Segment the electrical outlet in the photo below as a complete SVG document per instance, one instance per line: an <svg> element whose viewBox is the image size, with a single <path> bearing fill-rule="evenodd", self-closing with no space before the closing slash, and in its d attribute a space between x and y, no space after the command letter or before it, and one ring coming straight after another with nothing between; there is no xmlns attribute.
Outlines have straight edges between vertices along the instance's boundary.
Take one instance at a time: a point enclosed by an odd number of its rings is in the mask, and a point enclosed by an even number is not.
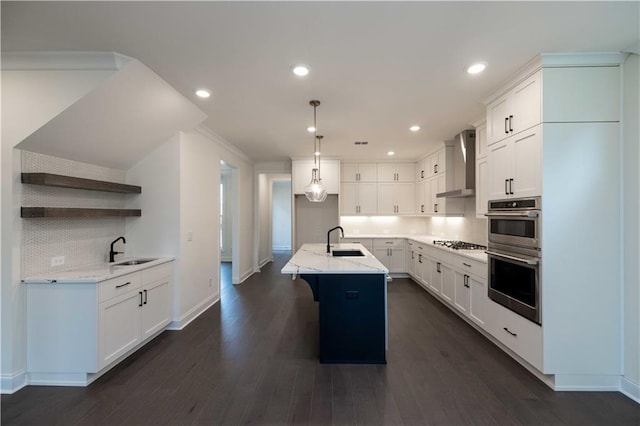
<svg viewBox="0 0 640 426"><path fill-rule="evenodd" d="M65 256L56 256L51 258L51 265L52 267L64 265L65 263Z"/></svg>

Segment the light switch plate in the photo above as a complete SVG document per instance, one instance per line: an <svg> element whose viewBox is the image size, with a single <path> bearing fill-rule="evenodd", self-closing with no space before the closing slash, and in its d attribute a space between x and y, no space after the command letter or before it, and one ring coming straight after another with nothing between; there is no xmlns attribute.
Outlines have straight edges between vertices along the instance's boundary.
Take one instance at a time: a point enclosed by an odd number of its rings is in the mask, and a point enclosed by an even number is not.
<svg viewBox="0 0 640 426"><path fill-rule="evenodd" d="M56 256L51 258L51 265L52 267L64 265L65 263L65 256Z"/></svg>

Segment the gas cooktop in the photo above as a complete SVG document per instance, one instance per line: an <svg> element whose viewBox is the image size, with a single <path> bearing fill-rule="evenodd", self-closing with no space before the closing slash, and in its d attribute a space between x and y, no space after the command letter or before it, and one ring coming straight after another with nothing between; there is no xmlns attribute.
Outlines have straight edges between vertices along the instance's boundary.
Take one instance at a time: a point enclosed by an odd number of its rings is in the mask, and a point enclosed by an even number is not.
<svg viewBox="0 0 640 426"><path fill-rule="evenodd" d="M442 246L456 250L485 250L488 248L485 246L476 244L462 241L448 240L436 240L432 242L436 245Z"/></svg>

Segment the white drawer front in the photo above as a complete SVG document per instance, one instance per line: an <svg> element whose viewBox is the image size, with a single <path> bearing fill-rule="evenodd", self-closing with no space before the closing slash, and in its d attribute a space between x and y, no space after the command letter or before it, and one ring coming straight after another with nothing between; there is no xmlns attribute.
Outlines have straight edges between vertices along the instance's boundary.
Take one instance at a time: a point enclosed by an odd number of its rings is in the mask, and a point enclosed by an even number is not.
<svg viewBox="0 0 640 426"><path fill-rule="evenodd" d="M141 281L142 285L144 285L158 281L164 278L169 277L173 275L173 262L167 263L150 268L142 270L140 275L142 276Z"/></svg>
<svg viewBox="0 0 640 426"><path fill-rule="evenodd" d="M404 247L404 245L405 239L398 238L396 239L375 239L373 240L373 244L374 248L378 249L379 248L389 248Z"/></svg>
<svg viewBox="0 0 640 426"><path fill-rule="evenodd" d="M129 274L98 283L98 297L100 303L120 295L122 295L139 288L141 285L141 276L139 272Z"/></svg>
<svg viewBox="0 0 640 426"><path fill-rule="evenodd" d="M487 279L487 264L461 256L455 254L454 259L454 265L458 270L462 271L466 271L466 273L475 275L483 279Z"/></svg>
<svg viewBox="0 0 640 426"><path fill-rule="evenodd" d="M542 372L542 330L540 326L490 300L489 299L486 313L487 313L486 323L490 333L502 343L528 362Z"/></svg>
<svg viewBox="0 0 640 426"><path fill-rule="evenodd" d="M341 238L339 243L355 243L362 244L367 250L372 251L373 251L373 239L371 238Z"/></svg>

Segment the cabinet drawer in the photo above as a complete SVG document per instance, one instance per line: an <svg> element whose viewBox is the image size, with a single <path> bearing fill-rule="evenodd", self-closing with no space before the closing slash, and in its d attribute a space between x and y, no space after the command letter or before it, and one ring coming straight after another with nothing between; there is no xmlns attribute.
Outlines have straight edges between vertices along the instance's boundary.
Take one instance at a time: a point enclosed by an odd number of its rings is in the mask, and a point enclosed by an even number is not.
<svg viewBox="0 0 640 426"><path fill-rule="evenodd" d="M391 248L404 247L404 239L374 239L373 241L373 245L375 249L382 248Z"/></svg>
<svg viewBox="0 0 640 426"><path fill-rule="evenodd" d="M461 271L466 271L466 273L475 275L483 279L487 280L487 264L458 255L454 255L454 263L455 268Z"/></svg>
<svg viewBox="0 0 640 426"><path fill-rule="evenodd" d="M432 245L425 247L425 255L429 256L439 262L444 263L451 264L453 260L452 258L454 255L444 250L437 248Z"/></svg>
<svg viewBox="0 0 640 426"><path fill-rule="evenodd" d="M150 268L142 270L141 273L141 284L144 285L158 281L164 278L169 277L173 275L173 262L167 263Z"/></svg>
<svg viewBox="0 0 640 426"><path fill-rule="evenodd" d="M108 300L117 296L125 294L133 290L138 289L141 285L141 276L139 272L137 272L101 282L98 285L98 300L101 302Z"/></svg>
<svg viewBox="0 0 640 426"><path fill-rule="evenodd" d="M487 314L486 323L488 330L495 338L539 370L542 371L542 328L536 324L490 300L489 299L486 314Z"/></svg>
<svg viewBox="0 0 640 426"><path fill-rule="evenodd" d="M347 243L349 244L354 243L362 244L365 248L371 252L372 250L373 252L373 239L369 238L341 238L339 243Z"/></svg>

